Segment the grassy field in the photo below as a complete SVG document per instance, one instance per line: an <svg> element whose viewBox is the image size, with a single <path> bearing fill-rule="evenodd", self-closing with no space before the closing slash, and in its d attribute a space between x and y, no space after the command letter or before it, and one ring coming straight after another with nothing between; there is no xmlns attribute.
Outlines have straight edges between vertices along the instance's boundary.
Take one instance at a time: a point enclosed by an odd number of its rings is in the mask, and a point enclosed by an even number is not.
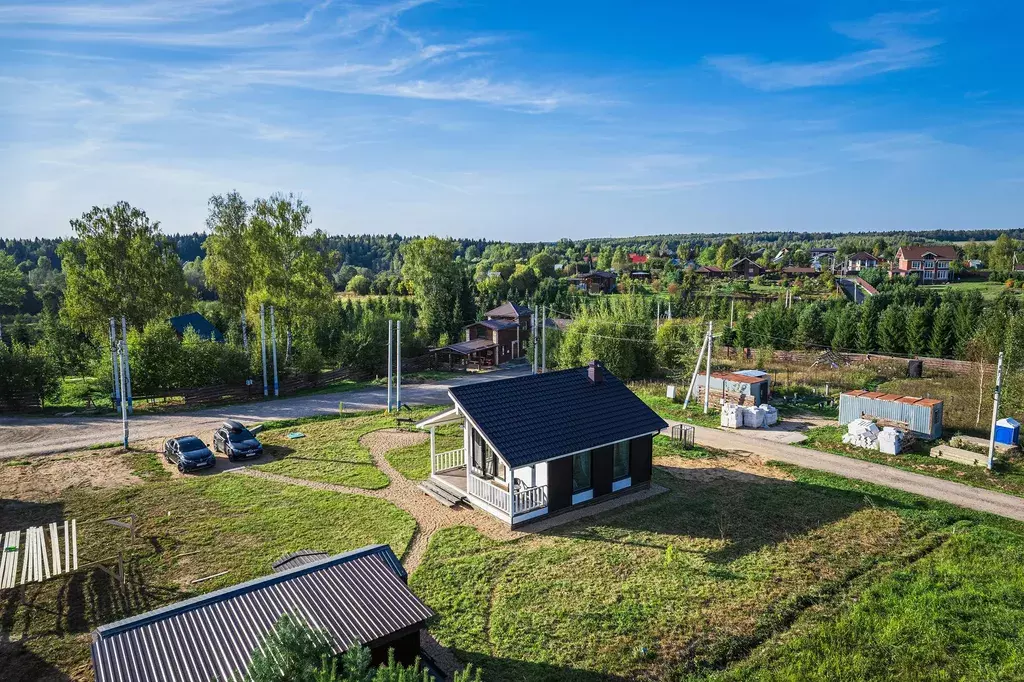
<svg viewBox="0 0 1024 682"><path fill-rule="evenodd" d="M681 478L656 469L655 481L670 492L535 537L506 543L492 541L467 528L446 529L434 536L423 564L410 583L441 615L434 634L464 658L482 664L489 682L510 680L592 681L612 679L879 679L1009 679L1020 676L1024 605L1024 570L1020 561L1024 527L878 487L790 467L776 467L772 476L737 470L709 453L697 453L702 465ZM663 448L658 464L672 463ZM996 569L1004 560L1014 566L1006 571ZM979 590L970 583L977 566Z"/></svg>
<svg viewBox="0 0 1024 682"><path fill-rule="evenodd" d="M1008 291L1015 295L1020 295L1024 294L1024 290L1018 289L1010 289L1006 287L1004 282L974 281L963 281L950 284L919 285L923 291L934 291L941 293L950 288L960 292L965 292L975 290L981 292L984 298L989 300L994 299L1001 295L1004 291Z"/></svg>
<svg viewBox="0 0 1024 682"><path fill-rule="evenodd" d="M941 547L912 565L898 570L859 593L856 602L843 609L821 608L732 670L716 676L715 680L991 680L1024 680L1024 610L1021 605L1024 576L1024 539L1017 533L983 527L957 529Z"/></svg>
<svg viewBox="0 0 1024 682"><path fill-rule="evenodd" d="M122 594L109 575L97 568L26 588L26 607L15 590L3 593L0 626L8 643L0 645L1 678L10 680L63 679L90 679L88 633L98 626L175 601L270 573L270 563L288 552L306 548L340 552L373 543L389 543L401 557L415 532L415 521L407 514L383 500L318 491L231 474L162 480L167 476L153 455L134 455L136 472L149 477L147 484L108 490L77 488L66 490L56 502L0 501L4 528L18 528L64 518L79 519L79 549L82 562L112 557L120 547L125 551L127 586ZM126 532L94 520L136 513L139 538L130 546ZM227 570L227 574L192 586L190 581Z"/></svg>
<svg viewBox="0 0 1024 682"><path fill-rule="evenodd" d="M328 418L288 422L268 423L266 431L261 436L267 454L276 460L256 467L261 470L311 481L317 481L368 489L378 489L388 486L388 478L373 465L369 452L359 442L360 437L372 431L396 426L396 417L383 412L349 414ZM439 408L423 408L402 413L402 419L421 419L437 412ZM288 433L298 431L305 434L304 438L288 439Z"/></svg>
<svg viewBox="0 0 1024 682"><path fill-rule="evenodd" d="M984 467L972 466L928 456L931 444L918 442L913 450L896 455L888 455L878 451L859 448L842 443L842 437L846 431L844 426L823 426L810 429L806 432L807 440L796 445L878 463L913 472L1024 497L1024 469L1018 461L998 461L994 472L990 472Z"/></svg>
<svg viewBox="0 0 1024 682"><path fill-rule="evenodd" d="M430 442L423 443L388 451L385 455L387 461L408 479L419 481L424 480L430 476ZM464 445L461 426L445 426L437 429L435 446L438 453L460 448Z"/></svg>

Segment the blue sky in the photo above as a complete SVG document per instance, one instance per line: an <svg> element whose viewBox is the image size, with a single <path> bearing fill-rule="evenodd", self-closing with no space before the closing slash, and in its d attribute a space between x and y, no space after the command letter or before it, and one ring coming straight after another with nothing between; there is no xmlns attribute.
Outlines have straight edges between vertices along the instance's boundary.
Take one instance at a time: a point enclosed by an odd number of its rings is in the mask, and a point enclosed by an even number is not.
<svg viewBox="0 0 1024 682"><path fill-rule="evenodd" d="M208 196L236 189L248 197L294 191L312 205L314 225L332 233L392 232L532 240L649 233L1024 227L1024 52L1019 47L1024 8L1015 2L669 2L397 0L383 2L238 0L90 0L67 2L2 0L0 15L0 237L67 234L69 220L91 207L125 199L143 208L170 232L202 229Z"/></svg>

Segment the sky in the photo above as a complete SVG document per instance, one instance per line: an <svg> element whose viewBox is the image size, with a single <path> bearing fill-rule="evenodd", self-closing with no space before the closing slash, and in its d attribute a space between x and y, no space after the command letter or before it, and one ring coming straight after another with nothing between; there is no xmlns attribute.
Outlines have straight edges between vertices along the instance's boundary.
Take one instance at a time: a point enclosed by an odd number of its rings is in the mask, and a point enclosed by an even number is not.
<svg viewBox="0 0 1024 682"><path fill-rule="evenodd" d="M0 0L0 238L68 235L69 221L93 207L125 200L143 209L169 233L202 230L209 196L236 190L248 198L293 192L312 207L313 226L334 234L369 233L432 234L520 241L699 232L997 229L1024 227L1024 55L1020 47L1024 3L961 0L714 2L387 0L382 2L241 0Z"/></svg>

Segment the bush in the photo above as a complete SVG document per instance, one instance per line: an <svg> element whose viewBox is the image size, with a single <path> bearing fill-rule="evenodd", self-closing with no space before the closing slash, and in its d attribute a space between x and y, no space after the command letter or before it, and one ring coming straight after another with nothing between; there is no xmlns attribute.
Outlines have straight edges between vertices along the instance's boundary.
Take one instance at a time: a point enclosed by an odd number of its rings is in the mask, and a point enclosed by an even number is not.
<svg viewBox="0 0 1024 682"><path fill-rule="evenodd" d="M52 364L39 346L31 347L16 342L9 348L0 341L0 400L17 401L21 399L37 396L44 400L56 394L60 387L60 380Z"/></svg>
<svg viewBox="0 0 1024 682"><path fill-rule="evenodd" d="M371 281L366 276L359 274L351 278L346 285L346 291L352 293L359 295L365 295L369 293L371 285Z"/></svg>

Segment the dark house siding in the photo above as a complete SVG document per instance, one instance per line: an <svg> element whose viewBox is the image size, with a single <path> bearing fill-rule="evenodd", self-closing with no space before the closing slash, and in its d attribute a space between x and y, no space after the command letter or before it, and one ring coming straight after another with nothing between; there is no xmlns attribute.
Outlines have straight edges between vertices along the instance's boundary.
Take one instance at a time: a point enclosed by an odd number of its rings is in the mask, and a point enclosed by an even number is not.
<svg viewBox="0 0 1024 682"><path fill-rule="evenodd" d="M572 464L573 460L572 455L548 461L548 506L550 512L570 507L572 503Z"/></svg>
<svg viewBox="0 0 1024 682"><path fill-rule="evenodd" d="M640 483L650 482L652 473L652 435L638 437L630 441L630 464L631 482L634 486Z"/></svg>
<svg viewBox="0 0 1024 682"><path fill-rule="evenodd" d="M613 445L599 448L593 450L591 455L592 461L592 484L595 497L608 494L610 493L612 488L613 466Z"/></svg>
<svg viewBox="0 0 1024 682"><path fill-rule="evenodd" d="M372 665L377 666L388 663L389 650L394 650L395 661L407 665L412 665L420 653L420 630L418 629L390 641L376 645L370 649Z"/></svg>

